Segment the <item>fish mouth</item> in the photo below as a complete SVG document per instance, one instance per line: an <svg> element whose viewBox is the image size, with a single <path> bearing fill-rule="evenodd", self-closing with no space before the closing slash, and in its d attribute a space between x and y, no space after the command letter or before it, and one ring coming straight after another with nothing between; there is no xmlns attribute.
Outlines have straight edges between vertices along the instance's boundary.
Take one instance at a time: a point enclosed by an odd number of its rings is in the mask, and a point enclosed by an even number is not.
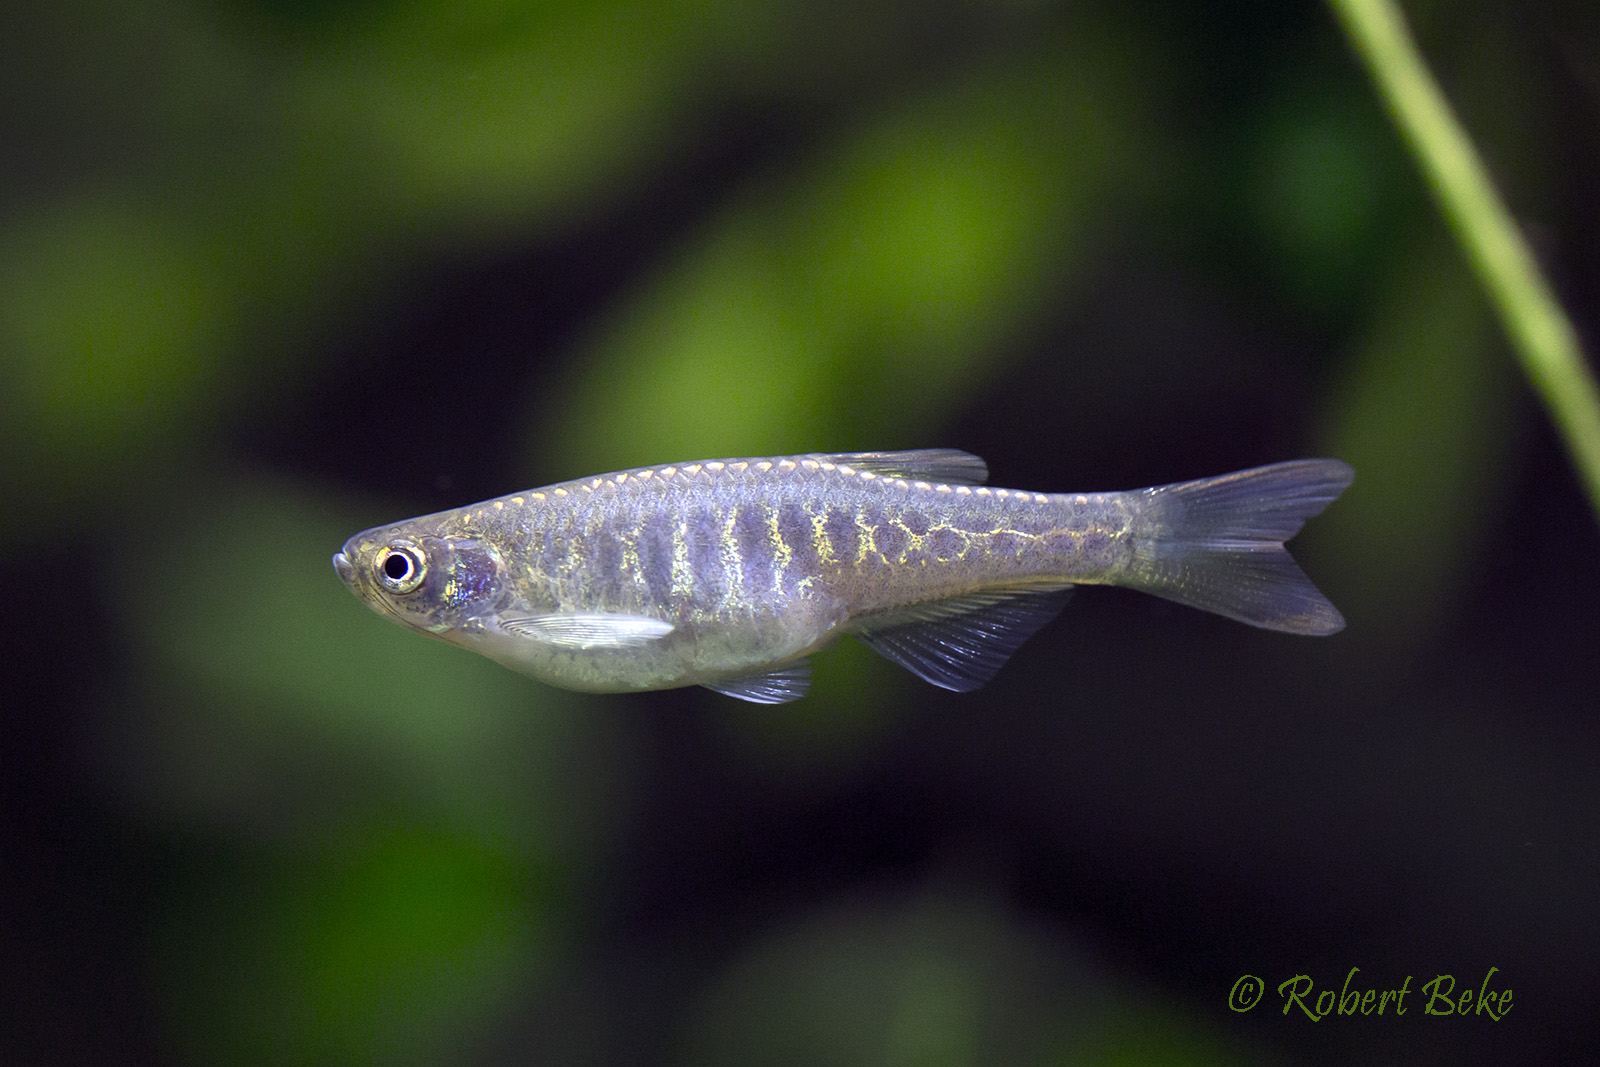
<svg viewBox="0 0 1600 1067"><path fill-rule="evenodd" d="M345 551L333 553L332 564L339 577L354 594L368 605L374 612L390 618L403 625L414 626L405 616L392 605L386 597L368 589L361 579L360 572Z"/></svg>

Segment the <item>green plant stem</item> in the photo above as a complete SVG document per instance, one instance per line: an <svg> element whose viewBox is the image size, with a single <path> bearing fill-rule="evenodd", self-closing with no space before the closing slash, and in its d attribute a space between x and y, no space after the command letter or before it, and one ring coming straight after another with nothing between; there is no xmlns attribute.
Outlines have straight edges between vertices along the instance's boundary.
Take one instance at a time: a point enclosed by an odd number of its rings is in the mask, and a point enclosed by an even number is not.
<svg viewBox="0 0 1600 1067"><path fill-rule="evenodd" d="M1393 0L1328 0L1372 74L1418 160L1440 204L1500 314L1525 371L1549 411L1600 514L1600 389L1586 364L1574 330L1490 180L1480 157L1424 64L1400 12Z"/></svg>

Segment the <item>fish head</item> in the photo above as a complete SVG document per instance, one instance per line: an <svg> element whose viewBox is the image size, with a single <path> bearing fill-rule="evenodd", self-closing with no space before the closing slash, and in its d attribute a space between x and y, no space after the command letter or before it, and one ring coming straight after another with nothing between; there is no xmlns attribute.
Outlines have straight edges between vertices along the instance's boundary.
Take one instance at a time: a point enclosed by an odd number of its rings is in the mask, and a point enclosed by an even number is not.
<svg viewBox="0 0 1600 1067"><path fill-rule="evenodd" d="M409 628L449 641L498 609L504 587L504 564L498 550L488 541L469 536L451 536L401 525L366 530L350 538L332 560L340 579L375 611Z"/></svg>

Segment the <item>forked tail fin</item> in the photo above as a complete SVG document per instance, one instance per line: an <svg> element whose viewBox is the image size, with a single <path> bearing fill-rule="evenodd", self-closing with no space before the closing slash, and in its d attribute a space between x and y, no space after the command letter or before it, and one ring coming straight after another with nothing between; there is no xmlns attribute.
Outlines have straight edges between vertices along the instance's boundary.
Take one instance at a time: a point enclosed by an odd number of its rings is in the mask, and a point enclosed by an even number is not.
<svg viewBox="0 0 1600 1067"><path fill-rule="evenodd" d="M1144 520L1128 582L1134 588L1259 627L1312 636L1339 632L1346 624L1338 611L1313 585L1284 547L1310 517L1317 515L1353 481L1353 468L1339 460L1315 459L1288 462L1145 490Z"/></svg>

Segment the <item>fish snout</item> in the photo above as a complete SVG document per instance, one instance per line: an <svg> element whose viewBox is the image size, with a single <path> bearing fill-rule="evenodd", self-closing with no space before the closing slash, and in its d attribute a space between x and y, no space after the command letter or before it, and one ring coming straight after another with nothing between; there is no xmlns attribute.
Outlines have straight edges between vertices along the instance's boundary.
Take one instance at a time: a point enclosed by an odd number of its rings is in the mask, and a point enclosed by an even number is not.
<svg viewBox="0 0 1600 1067"><path fill-rule="evenodd" d="M335 553L332 557L333 566L341 580L348 586L355 590L357 585L356 572L355 568L343 551Z"/></svg>

